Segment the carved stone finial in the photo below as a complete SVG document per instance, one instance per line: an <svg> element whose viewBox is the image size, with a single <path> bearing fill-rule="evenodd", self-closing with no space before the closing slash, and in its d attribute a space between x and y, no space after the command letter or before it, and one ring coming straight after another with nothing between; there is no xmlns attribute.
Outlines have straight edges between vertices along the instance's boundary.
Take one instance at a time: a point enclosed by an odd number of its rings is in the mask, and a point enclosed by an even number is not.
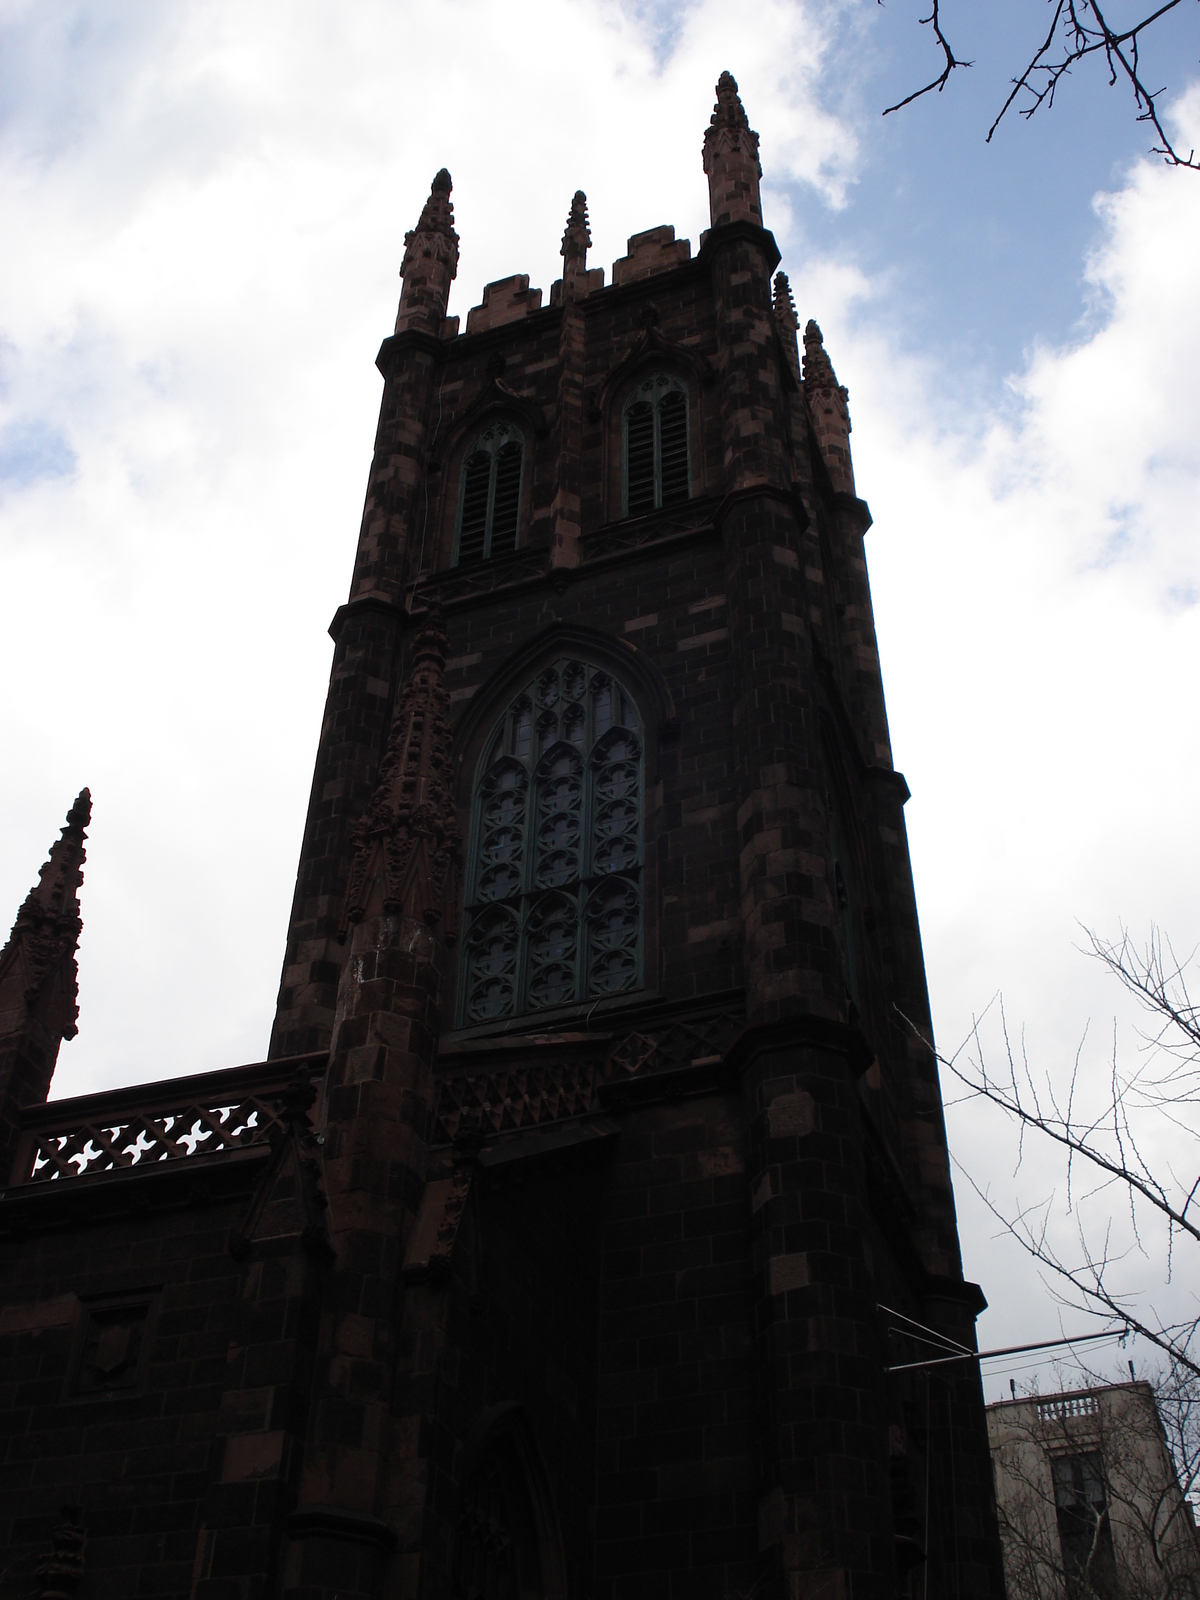
<svg viewBox="0 0 1200 1600"><path fill-rule="evenodd" d="M716 104L710 120L711 127L723 126L749 130L748 118L740 99L737 81L727 69L721 73L716 86ZM756 141L758 135L751 135Z"/></svg>
<svg viewBox="0 0 1200 1600"><path fill-rule="evenodd" d="M778 272L774 281L773 310L776 326L792 376L799 383L801 376L797 336L798 328L798 318L788 279L784 272Z"/></svg>
<svg viewBox="0 0 1200 1600"><path fill-rule="evenodd" d="M807 322L804 332L804 382L816 388L838 388L837 379L829 356L824 347L822 332L814 319Z"/></svg>
<svg viewBox="0 0 1200 1600"><path fill-rule="evenodd" d="M36 1567L38 1600L72 1600L83 1575L87 1534L82 1522L82 1506L64 1505L61 1509L62 1520L53 1530L50 1546Z"/></svg>
<svg viewBox="0 0 1200 1600"><path fill-rule="evenodd" d="M575 193L571 205L562 241L560 254L569 261L577 257L582 263L592 242L590 231L586 195L580 190Z"/></svg>
<svg viewBox="0 0 1200 1600"><path fill-rule="evenodd" d="M439 233L457 242L457 235L454 229L453 205L450 197L452 190L452 181L448 170L443 168L434 176L429 197L425 203L416 229L406 235L406 244L417 235Z"/></svg>
<svg viewBox="0 0 1200 1600"><path fill-rule="evenodd" d="M836 491L854 494L854 484L849 442L851 427L848 404L848 389L838 383L830 358L824 346L821 330L814 320L808 320L804 332L803 388L817 441Z"/></svg>
<svg viewBox="0 0 1200 1600"><path fill-rule="evenodd" d="M737 221L749 221L758 226L762 225L759 185L761 170L758 157L759 137L750 127L738 93L737 82L728 71L722 73L716 87L716 103L703 141L703 166L709 181L711 222L714 227Z"/></svg>
<svg viewBox="0 0 1200 1600"><path fill-rule="evenodd" d="M443 168L435 176L416 229L406 233L404 258L401 267L403 286L396 326L397 333L409 328L417 328L438 335L446 310L450 283L456 276L460 241L454 227L454 214L451 199L452 184L449 172Z"/></svg>
<svg viewBox="0 0 1200 1600"><path fill-rule="evenodd" d="M781 271L776 274L774 281L773 307L776 319L779 325L794 332L798 329L798 318L789 280L786 274Z"/></svg>
<svg viewBox="0 0 1200 1600"><path fill-rule="evenodd" d="M84 843L91 816L91 794L85 787L70 809L63 828L39 874L39 880L20 908L7 943L0 952L0 1031L10 1031L9 1010L53 1012L41 1018L64 1039L76 1037L78 1014L76 953L82 926L78 897L86 854Z"/></svg>
<svg viewBox="0 0 1200 1600"><path fill-rule="evenodd" d="M448 898L453 898L453 874L457 871L461 841L451 783L451 732L444 672L448 643L439 606L431 603L414 645L411 668L396 705L388 741L371 804L351 835L354 848L341 931L343 940L351 923L360 921L374 905L377 885L381 889L379 911L413 917L436 927L444 915Z"/></svg>

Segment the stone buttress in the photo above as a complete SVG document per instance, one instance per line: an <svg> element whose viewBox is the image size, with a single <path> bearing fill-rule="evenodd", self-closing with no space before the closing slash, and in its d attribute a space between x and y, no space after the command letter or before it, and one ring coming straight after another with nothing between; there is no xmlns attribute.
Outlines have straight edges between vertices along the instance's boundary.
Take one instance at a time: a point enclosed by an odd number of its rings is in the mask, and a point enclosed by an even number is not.
<svg viewBox="0 0 1200 1600"><path fill-rule="evenodd" d="M416 229L406 234L402 273L403 285L394 338L388 342L384 390L350 594L331 625L335 651L300 859L270 1054L276 1057L329 1046L342 956L337 938L350 856L349 829L369 800L397 692L396 670L408 620L401 601L410 564L420 564L424 514L419 502L436 417L432 416L439 344L447 332L446 305L458 258L449 173L438 172Z"/></svg>

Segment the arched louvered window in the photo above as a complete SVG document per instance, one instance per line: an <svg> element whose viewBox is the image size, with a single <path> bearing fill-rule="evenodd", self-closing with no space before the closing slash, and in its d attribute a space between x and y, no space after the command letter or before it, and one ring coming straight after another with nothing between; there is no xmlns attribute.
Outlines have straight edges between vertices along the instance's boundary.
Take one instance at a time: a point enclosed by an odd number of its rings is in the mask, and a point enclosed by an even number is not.
<svg viewBox="0 0 1200 1600"><path fill-rule="evenodd" d="M687 390L678 378L664 373L653 373L639 382L626 402L623 412L623 459L624 515L636 516L686 501L690 494Z"/></svg>
<svg viewBox="0 0 1200 1600"><path fill-rule="evenodd" d="M520 509L523 463L523 441L521 433L512 423L497 422L473 442L464 460L460 486L455 549L455 565L465 565L516 549Z"/></svg>
<svg viewBox="0 0 1200 1600"><path fill-rule="evenodd" d="M474 793L458 1013L462 1027L637 988L642 978L642 736L633 698L610 674L586 662L564 658L547 667L517 695L499 720L481 760Z"/></svg>

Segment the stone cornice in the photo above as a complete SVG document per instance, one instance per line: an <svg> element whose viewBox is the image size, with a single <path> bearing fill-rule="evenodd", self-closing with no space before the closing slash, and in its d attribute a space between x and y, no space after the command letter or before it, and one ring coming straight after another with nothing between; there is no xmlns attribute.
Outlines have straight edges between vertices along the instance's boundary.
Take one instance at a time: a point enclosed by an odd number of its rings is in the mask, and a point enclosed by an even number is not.
<svg viewBox="0 0 1200 1600"><path fill-rule="evenodd" d="M730 491L724 497L713 514L713 523L719 530L730 511L741 502L752 499L773 499L791 509L797 517L802 533L810 523L799 488L792 486L773 485L765 483L754 484Z"/></svg>
<svg viewBox="0 0 1200 1600"><path fill-rule="evenodd" d="M709 263L714 254L728 245L744 240L757 244L767 258L767 273L773 272L782 258L772 232L751 222L743 220L711 228L702 235L700 248L696 261Z"/></svg>
<svg viewBox="0 0 1200 1600"><path fill-rule="evenodd" d="M373 612L403 626L415 620L403 606L380 595L366 595L351 600L339 607L328 628L329 634L337 644L346 622L356 617Z"/></svg>
<svg viewBox="0 0 1200 1600"><path fill-rule="evenodd" d="M749 1024L727 1052L726 1061L730 1071L740 1075L763 1053L790 1047L815 1049L844 1057L848 1066L858 1075L867 1070L875 1055L861 1031L856 1026L812 1013L799 1012L765 1023Z"/></svg>

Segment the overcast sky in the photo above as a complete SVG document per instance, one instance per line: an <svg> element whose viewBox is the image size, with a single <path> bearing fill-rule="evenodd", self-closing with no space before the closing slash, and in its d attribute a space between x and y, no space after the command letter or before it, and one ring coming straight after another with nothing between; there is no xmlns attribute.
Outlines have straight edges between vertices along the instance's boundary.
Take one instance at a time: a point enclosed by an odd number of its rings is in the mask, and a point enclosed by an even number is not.
<svg viewBox="0 0 1200 1600"><path fill-rule="evenodd" d="M775 231L802 320L816 316L851 405L857 486L875 514L868 550L895 755L912 788L908 822L938 1039L952 1051L997 991L1045 1068L1069 1063L1090 1018L1095 1075L1104 1074L1118 999L1079 950L1082 922L1108 935L1161 923L1187 951L1200 939L1200 866L1194 841L1200 501L1200 177L1153 160L1124 90L1082 72L1050 113L983 138L1027 38L1045 24L1042 0L943 8L971 72L896 117L879 112L936 68L920 0L766 1L752 13L718 2L660 7L547 0L519 10L473 0L76 4L6 0L0 13L0 656L0 919L10 922L81 784L95 796L82 914L80 1036L61 1053L56 1096L232 1064L265 1054L332 646L324 630L347 590L381 387L372 359L394 321L401 250L438 166L450 167L462 249L450 310L464 316L486 282L521 270L548 293L571 192L588 191L596 264L610 268L630 234L667 221L696 245L708 211L699 147L720 69L733 70L762 147L765 222ZM959 1180L965 1264L993 1302L980 1327L985 1345L1056 1331L1058 1311L1023 1261L1003 1244ZM1183 142L1200 144L1200 29L1193 6L1156 37L1147 64ZM952 1145L975 1178L1028 1201L1052 1178L1012 1172L1011 1151L988 1120L951 1111ZM1157 1261L1129 1266L1154 1284Z"/></svg>

